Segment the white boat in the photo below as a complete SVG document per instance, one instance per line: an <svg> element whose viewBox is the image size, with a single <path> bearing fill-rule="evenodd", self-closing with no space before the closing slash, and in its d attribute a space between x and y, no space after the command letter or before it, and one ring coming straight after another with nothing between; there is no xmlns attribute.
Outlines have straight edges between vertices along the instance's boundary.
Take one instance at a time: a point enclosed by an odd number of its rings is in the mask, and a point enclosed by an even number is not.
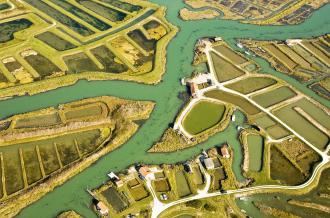
<svg viewBox="0 0 330 218"><path fill-rule="evenodd" d="M111 172L107 174L110 179L114 179L119 180L119 177L113 172Z"/></svg>
<svg viewBox="0 0 330 218"><path fill-rule="evenodd" d="M242 49L244 48L242 44L240 43L235 44L238 45L236 46Z"/></svg>

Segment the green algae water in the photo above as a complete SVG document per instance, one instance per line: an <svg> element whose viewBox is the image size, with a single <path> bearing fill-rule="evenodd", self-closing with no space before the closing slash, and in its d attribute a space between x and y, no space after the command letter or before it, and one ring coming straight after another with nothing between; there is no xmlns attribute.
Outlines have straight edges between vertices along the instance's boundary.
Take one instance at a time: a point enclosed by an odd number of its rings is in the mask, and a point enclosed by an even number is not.
<svg viewBox="0 0 330 218"><path fill-rule="evenodd" d="M174 121L176 115L183 103L178 97L179 93L185 91L185 87L180 86L180 78L190 75L194 69L191 65L193 57L193 50L195 43L199 38L207 36L220 36L233 46L236 38L250 38L266 40L283 40L289 38L307 38L325 34L330 31L330 4L318 10L310 19L299 25L285 26L259 26L244 24L234 21L228 21L219 19L196 21L182 21L177 17L180 9L184 4L180 1L152 0L154 2L168 7L166 18L172 23L180 28L179 33L170 43L167 49L167 69L162 82L155 86L139 84L131 82L117 81L80 81L74 85L32 96L22 96L0 102L0 117L4 118L11 115L35 110L89 97L108 95L137 100L151 100L156 102L156 106L150 118L128 142L102 158L90 167L68 181L30 206L22 210L18 217L30 218L35 217L55 217L60 211L73 209L85 217L97 217L89 207L91 198L86 191L87 188L94 188L106 181L106 173L113 171L119 171L136 162L153 163L173 163L186 160L199 153L202 149L206 149L225 142L229 143L234 150L234 159L233 170L238 180L243 182L244 178L241 173L240 166L242 159L241 147L237 139L237 126L244 124L244 115L237 110L236 114L237 120L233 123L223 132L217 134L204 143L182 151L162 154L150 154L146 152L161 136L170 123ZM286 81L299 90L325 105L329 106L329 102L314 93L304 85L289 77L273 70L266 62L256 58L262 69L262 73L270 73Z"/></svg>

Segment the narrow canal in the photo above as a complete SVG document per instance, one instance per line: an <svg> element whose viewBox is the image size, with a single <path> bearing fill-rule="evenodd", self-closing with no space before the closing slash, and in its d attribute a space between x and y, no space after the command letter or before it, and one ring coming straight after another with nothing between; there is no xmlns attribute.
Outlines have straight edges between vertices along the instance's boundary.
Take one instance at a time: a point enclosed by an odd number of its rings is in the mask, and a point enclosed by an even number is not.
<svg viewBox="0 0 330 218"><path fill-rule="evenodd" d="M185 91L178 80L185 76L189 76L194 69L191 65L194 45L197 39L207 36L220 36L232 44L236 38L249 38L269 40L271 39L304 38L312 37L328 33L330 29L330 5L322 8L303 24L290 26L259 26L244 24L234 21L228 21L219 19L196 21L183 21L178 18L179 9L185 5L180 1L151 0L156 3L168 6L167 19L180 28L180 32L170 43L167 50L167 70L161 83L155 86L139 84L121 81L95 81L91 82L81 81L74 85L32 96L22 96L0 102L0 119L11 115L57 105L63 103L90 97L105 95L111 95L123 98L142 100L151 100L156 102L156 107L150 118L132 138L118 149L104 157L84 171L22 211L17 217L37 217L54 217L63 210L74 209L85 217L96 217L88 207L91 199L85 190L96 187L106 180L106 174L110 171L119 171L136 162L153 163L172 163L185 160L199 153L202 149L206 149L226 141L233 146L235 153L233 170L238 179L243 179L239 169L242 157L239 144L237 140L237 133L236 126L244 122L244 117L240 112L236 112L238 118L236 123L232 123L225 131L212 137L206 142L192 148L178 152L163 154L150 154L146 152L161 136L170 123L174 121L176 115L183 102L178 97L179 93ZM270 73L284 79L299 90L325 105L329 106L329 102L319 97L303 85L289 77L272 70L267 63L258 59L264 73Z"/></svg>

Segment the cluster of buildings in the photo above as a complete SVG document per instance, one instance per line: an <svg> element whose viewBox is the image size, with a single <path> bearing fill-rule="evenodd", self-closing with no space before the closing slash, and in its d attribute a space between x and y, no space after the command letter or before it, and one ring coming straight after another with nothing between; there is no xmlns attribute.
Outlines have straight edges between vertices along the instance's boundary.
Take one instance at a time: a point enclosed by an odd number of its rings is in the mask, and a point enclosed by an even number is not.
<svg viewBox="0 0 330 218"><path fill-rule="evenodd" d="M189 88L190 94L193 98L195 98L199 96L199 90L204 89L208 87L213 85L211 78L209 73L199 73L190 78L183 78L181 81L182 85L186 85Z"/></svg>
<svg viewBox="0 0 330 218"><path fill-rule="evenodd" d="M221 190L221 182L227 178L225 170L220 161L221 158L230 158L230 151L228 145L224 143L221 147L217 147L206 152L205 151L195 159L180 164L172 165L143 165L137 164L127 169L126 173L117 175L111 171L108 175L110 180L102 186L90 193L95 197L94 207L101 217L111 217L114 215L126 217L135 217L142 212L147 214L151 212L150 203L153 199L152 196L153 192L161 202L171 202L190 195L197 194L199 189L205 187L205 180L206 174L210 174L212 181L212 186L209 191Z"/></svg>

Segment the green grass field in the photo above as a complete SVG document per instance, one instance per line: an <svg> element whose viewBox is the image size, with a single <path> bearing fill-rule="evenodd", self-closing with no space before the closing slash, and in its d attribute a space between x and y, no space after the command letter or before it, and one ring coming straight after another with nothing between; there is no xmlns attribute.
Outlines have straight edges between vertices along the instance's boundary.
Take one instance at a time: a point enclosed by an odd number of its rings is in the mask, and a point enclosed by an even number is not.
<svg viewBox="0 0 330 218"><path fill-rule="evenodd" d="M296 96L296 94L291 88L284 86L279 88L278 88L271 91L268 91L252 97L252 99L262 106L263 107L269 107L291 98L295 96Z"/></svg>
<svg viewBox="0 0 330 218"><path fill-rule="evenodd" d="M218 81L220 82L224 82L236 78L245 74L244 71L241 70L234 65L222 58L216 54L212 52L210 54L212 59L213 65L216 75Z"/></svg>
<svg viewBox="0 0 330 218"><path fill-rule="evenodd" d="M296 103L293 103L274 111L274 114L278 117L284 122L286 123L293 129L311 143L320 149L324 149L328 143L330 141L329 140L328 136L315 126L311 123L304 117L297 112L294 108L296 107Z"/></svg>
<svg viewBox="0 0 330 218"><path fill-rule="evenodd" d="M248 134L247 137L248 148L249 158L249 170L255 171L258 172L262 169L263 155L263 151L264 141L262 137L262 136L254 134Z"/></svg>
<svg viewBox="0 0 330 218"><path fill-rule="evenodd" d="M220 45L215 47L214 48L214 49L230 60L235 64L242 64L246 62L247 62L247 60L226 46L224 45Z"/></svg>
<svg viewBox="0 0 330 218"><path fill-rule="evenodd" d="M187 132L188 132L193 135L200 133L212 127L221 121L225 112L226 107L222 104L215 103L204 101L200 101L202 102L197 103L186 116L183 121L183 126Z"/></svg>
<svg viewBox="0 0 330 218"><path fill-rule="evenodd" d="M187 180L183 172L184 171L177 171L175 174L175 180L177 191L177 193L179 197L183 197L188 195L191 194L191 191Z"/></svg>
<svg viewBox="0 0 330 218"><path fill-rule="evenodd" d="M232 89L239 92L243 94L248 94L261 89L268 87L277 83L277 81L271 78L263 77L249 77L249 78L241 80L237 82L227 85L226 86L227 88Z"/></svg>

